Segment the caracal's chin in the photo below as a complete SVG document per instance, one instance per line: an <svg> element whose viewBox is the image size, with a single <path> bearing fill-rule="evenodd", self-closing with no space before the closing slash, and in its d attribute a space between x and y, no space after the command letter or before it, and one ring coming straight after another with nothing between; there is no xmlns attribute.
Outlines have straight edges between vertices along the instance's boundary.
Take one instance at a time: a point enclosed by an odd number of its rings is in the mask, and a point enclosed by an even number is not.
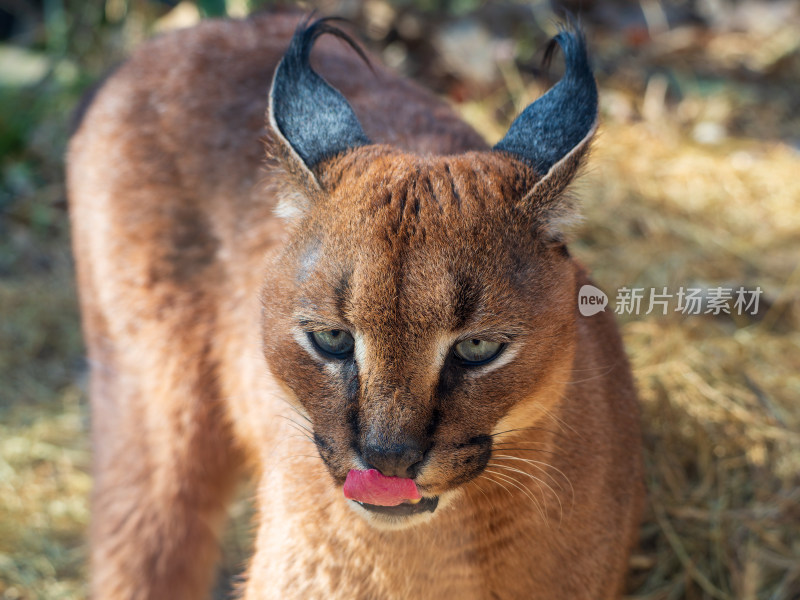
<svg viewBox="0 0 800 600"><path fill-rule="evenodd" d="M443 512L454 508L455 501L461 494L461 488L446 491L437 496L425 496L416 504L404 503L394 507L388 507L369 505L353 500L346 500L348 506L371 526L377 529L387 531L396 531L427 524L438 518Z"/></svg>

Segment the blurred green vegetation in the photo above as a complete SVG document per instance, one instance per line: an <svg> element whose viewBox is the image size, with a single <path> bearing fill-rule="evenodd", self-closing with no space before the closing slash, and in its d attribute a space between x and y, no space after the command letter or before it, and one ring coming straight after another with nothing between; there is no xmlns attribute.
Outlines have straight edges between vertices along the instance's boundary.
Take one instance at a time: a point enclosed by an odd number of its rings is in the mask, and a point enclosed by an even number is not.
<svg viewBox="0 0 800 600"><path fill-rule="evenodd" d="M767 313L755 321L626 319L622 326L643 398L651 505L642 532L642 546L632 561L631 592L638 599L725 598L784 600L800 598L799 523L800 338L799 232L800 58L797 9L792 3L674 1L586 2L566 3L583 11L601 84L604 127L587 178L578 187L588 220L578 233L574 251L607 287L733 282L764 287ZM85 531L89 518L90 468L84 362L70 252L63 163L73 109L84 92L147 37L212 16L239 16L276 5L265 0L202 0L177 4L144 0L0 0L0 599L85 597ZM345 14L385 62L454 101L466 119L490 139L497 139L517 111L554 80L538 67L541 48L555 25L549 2L480 2L476 0L325 1L302 4L326 14ZM236 504L223 575L238 573L248 548L247 503ZM464 50L485 43L483 54Z"/></svg>

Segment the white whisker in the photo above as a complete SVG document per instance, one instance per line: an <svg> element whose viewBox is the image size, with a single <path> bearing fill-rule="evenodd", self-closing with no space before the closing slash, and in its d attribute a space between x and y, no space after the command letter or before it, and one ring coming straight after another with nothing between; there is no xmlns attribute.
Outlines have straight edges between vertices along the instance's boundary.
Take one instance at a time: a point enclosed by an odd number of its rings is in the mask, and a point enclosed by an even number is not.
<svg viewBox="0 0 800 600"><path fill-rule="evenodd" d="M512 477L495 471L491 471L495 476L499 477L520 491L533 502L545 523L549 525L546 515L538 501L533 495L530 489L523 484ZM500 465L492 465L496 467Z"/></svg>
<svg viewBox="0 0 800 600"><path fill-rule="evenodd" d="M522 474L536 481L543 498L543 502L546 508L546 497L540 485L544 485L549 489L555 497L559 505L559 523L563 523L563 505L557 492L546 482L525 471L508 466L495 463L491 466Z"/></svg>

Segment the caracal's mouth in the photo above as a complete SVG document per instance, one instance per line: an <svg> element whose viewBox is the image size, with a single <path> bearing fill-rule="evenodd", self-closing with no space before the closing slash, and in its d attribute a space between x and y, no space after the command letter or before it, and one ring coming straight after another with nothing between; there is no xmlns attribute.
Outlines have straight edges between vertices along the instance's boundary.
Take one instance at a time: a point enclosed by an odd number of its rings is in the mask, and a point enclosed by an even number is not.
<svg viewBox="0 0 800 600"><path fill-rule="evenodd" d="M375 514L394 517L405 517L422 513L435 511L439 500L438 496L428 497L423 497L420 493L414 480L409 478L392 477L386 476L376 469L360 470L353 469L349 472L343 487L344 496L368 511Z"/></svg>
<svg viewBox="0 0 800 600"><path fill-rule="evenodd" d="M404 517L427 512L434 512L439 502L439 496L425 497L414 500L405 500L400 504L392 506L386 506L370 504L353 500L355 502L364 509L376 514L395 517Z"/></svg>

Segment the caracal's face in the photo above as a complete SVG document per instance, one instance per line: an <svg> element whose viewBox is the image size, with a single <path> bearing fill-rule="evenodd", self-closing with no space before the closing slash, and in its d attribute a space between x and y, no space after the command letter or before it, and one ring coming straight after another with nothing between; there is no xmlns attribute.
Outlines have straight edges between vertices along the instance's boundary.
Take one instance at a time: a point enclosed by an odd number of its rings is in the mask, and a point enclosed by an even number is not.
<svg viewBox="0 0 800 600"><path fill-rule="evenodd" d="M325 174L330 193L291 225L294 234L286 252L275 260L264 293L264 346L272 372L292 390L297 408L309 417L318 453L333 477L333 485L342 486L350 469L378 468L384 475L414 478L423 502L378 510L348 501L375 525L399 528L421 522L485 469L499 432L531 425L556 400L550 390L571 366L575 321L574 269L561 243L544 236L531 212L521 210L519 200L532 185L522 166L488 153L449 158L416 157L388 151L375 153L361 148L332 163Z"/></svg>

